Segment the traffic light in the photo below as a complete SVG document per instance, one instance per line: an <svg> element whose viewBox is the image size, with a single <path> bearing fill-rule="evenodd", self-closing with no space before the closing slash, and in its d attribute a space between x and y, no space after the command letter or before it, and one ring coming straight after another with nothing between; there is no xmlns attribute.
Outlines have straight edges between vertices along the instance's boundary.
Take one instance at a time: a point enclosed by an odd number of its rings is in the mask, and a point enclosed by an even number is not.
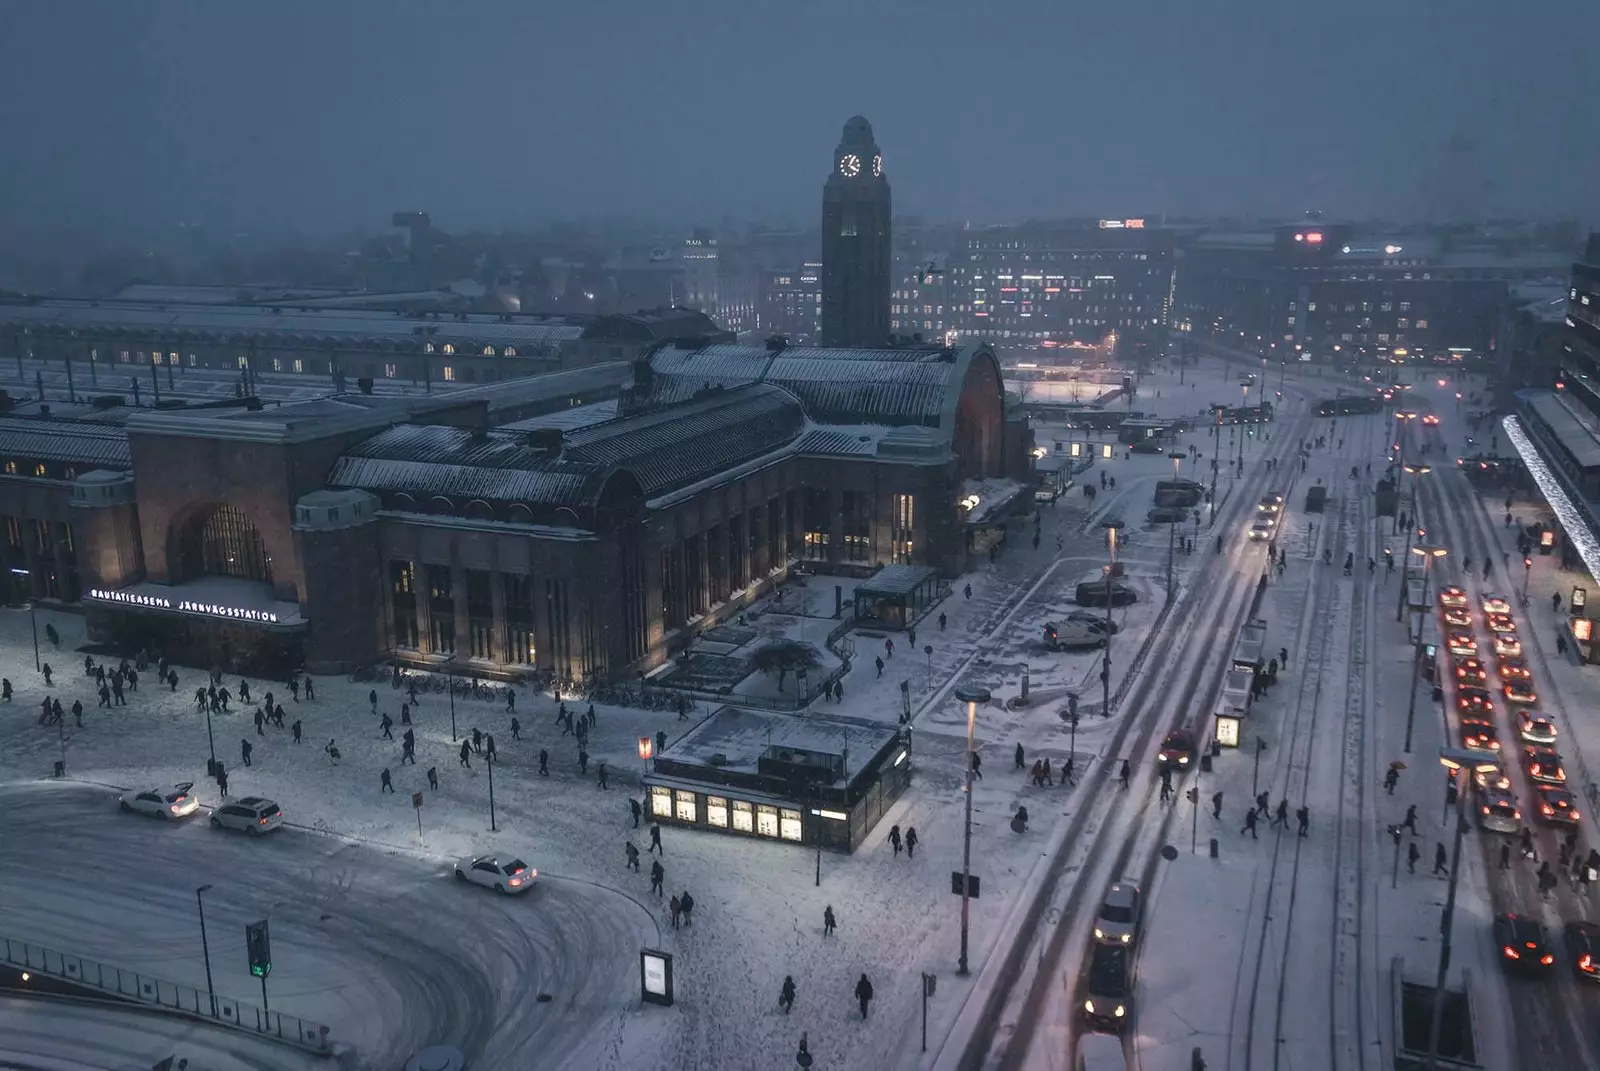
<svg viewBox="0 0 1600 1071"><path fill-rule="evenodd" d="M247 924L246 931L247 955L251 974L259 978L265 978L270 972L272 964L267 919L256 923Z"/></svg>

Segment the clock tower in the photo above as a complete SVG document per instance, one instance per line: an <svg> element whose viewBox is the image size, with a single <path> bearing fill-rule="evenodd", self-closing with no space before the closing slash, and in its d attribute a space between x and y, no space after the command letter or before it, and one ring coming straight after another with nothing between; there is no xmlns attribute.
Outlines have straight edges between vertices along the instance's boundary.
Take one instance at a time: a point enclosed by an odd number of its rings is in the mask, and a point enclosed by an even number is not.
<svg viewBox="0 0 1600 1071"><path fill-rule="evenodd" d="M891 196L882 158L869 122L859 115L846 122L841 140L833 155L830 172L824 186L822 220L821 345L842 347L884 347L890 339Z"/></svg>

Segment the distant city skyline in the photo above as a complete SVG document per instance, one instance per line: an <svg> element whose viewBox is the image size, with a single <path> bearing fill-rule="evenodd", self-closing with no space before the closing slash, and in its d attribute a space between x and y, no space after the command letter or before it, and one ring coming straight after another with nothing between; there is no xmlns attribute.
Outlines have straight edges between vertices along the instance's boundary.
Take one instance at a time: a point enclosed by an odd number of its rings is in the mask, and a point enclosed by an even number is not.
<svg viewBox="0 0 1600 1071"><path fill-rule="evenodd" d="M450 10L394 2L376 19L363 7L289 2L260 9L184 2L136 5L69 0L8 11L13 53L0 76L8 165L0 179L0 223L124 227L178 224L327 233L379 224L392 209L425 208L450 229L518 227L565 219L810 221L828 147L850 114L870 115L884 145L903 213L976 220L1147 213L1290 215L1317 208L1342 217L1577 216L1600 171L1600 129L1587 43L1600 36L1600 6L1578 0L1546 0L1538 18L1507 19L1504 4L1462 0L1442 9L1359 0L1310 11L1277 6L1218 20L1215 8L1154 3L1004 12L941 0L912 7L855 0L804 5L709 2L693 11L618 0L602 12L487 0Z"/></svg>

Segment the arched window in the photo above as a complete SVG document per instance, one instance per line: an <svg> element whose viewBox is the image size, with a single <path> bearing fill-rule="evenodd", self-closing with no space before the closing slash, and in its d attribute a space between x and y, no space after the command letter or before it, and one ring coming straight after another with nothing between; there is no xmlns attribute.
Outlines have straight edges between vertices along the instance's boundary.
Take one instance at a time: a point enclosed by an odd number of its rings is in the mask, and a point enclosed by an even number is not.
<svg viewBox="0 0 1600 1071"><path fill-rule="evenodd" d="M412 496L403 492L393 495L393 508L400 511L405 511L412 512L416 510L416 502Z"/></svg>
<svg viewBox="0 0 1600 1071"><path fill-rule="evenodd" d="M530 524L534 523L534 516L529 507L521 503L515 503L509 508L508 517L511 523Z"/></svg>
<svg viewBox="0 0 1600 1071"><path fill-rule="evenodd" d="M230 576L269 583L273 580L271 563L257 529L244 513L231 505L221 504L192 521L184 533L180 551L184 578L206 575Z"/></svg>
<svg viewBox="0 0 1600 1071"><path fill-rule="evenodd" d="M495 348L491 345L486 345L482 351L482 355L491 357L495 356Z"/></svg>
<svg viewBox="0 0 1600 1071"><path fill-rule="evenodd" d="M517 351L514 346L506 346L503 351L503 355L507 357L517 357Z"/></svg>
<svg viewBox="0 0 1600 1071"><path fill-rule="evenodd" d="M429 503L429 511L434 514L445 515L449 515L454 513L454 506L452 502L449 498L442 496L434 496Z"/></svg>
<svg viewBox="0 0 1600 1071"><path fill-rule="evenodd" d="M466 512L469 519L494 520L496 515L494 508L489 502L481 499L475 499L468 502Z"/></svg>

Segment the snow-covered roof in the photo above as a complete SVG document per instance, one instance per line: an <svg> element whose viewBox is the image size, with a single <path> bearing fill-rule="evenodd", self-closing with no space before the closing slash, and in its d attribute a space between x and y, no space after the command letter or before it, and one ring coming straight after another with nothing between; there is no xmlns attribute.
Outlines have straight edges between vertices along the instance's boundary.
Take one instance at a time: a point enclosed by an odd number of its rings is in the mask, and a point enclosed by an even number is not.
<svg viewBox="0 0 1600 1071"><path fill-rule="evenodd" d="M796 750L836 756L848 752L848 771L851 778L885 746L899 738L897 728L878 722L811 711L798 716L724 705L661 753L661 758L699 766L712 766L713 755L724 759L715 764L720 769L755 774L759 758L770 748Z"/></svg>
<svg viewBox="0 0 1600 1071"><path fill-rule="evenodd" d="M617 398L604 401L560 409L501 425L502 430L528 431L544 429L557 429L565 432L577 430L616 419L618 407Z"/></svg>
<svg viewBox="0 0 1600 1071"><path fill-rule="evenodd" d="M189 336L197 340L261 337L297 341L303 345L338 344L388 345L396 350L417 350L427 340L438 350L450 343L463 355L478 354L483 346L534 346L578 340L583 334L585 321L553 316L510 316L458 313L434 318L375 310L310 308L293 307L291 298L281 305L156 304L139 302L38 299L0 303L0 327L44 330L53 328L105 332L126 331L130 338Z"/></svg>
<svg viewBox="0 0 1600 1071"><path fill-rule="evenodd" d="M804 409L792 395L776 386L756 384L714 392L687 403L577 430L567 435L565 457L606 468L625 468L637 478L647 497L706 478L789 444L808 426Z"/></svg>
<svg viewBox="0 0 1600 1071"><path fill-rule="evenodd" d="M497 431L483 432L441 425L397 425L354 446L336 462L327 482L331 486L381 491L577 508L595 501L608 472L604 466L551 456L543 449L530 445L525 435Z"/></svg>
<svg viewBox="0 0 1600 1071"><path fill-rule="evenodd" d="M127 435L122 428L98 424L22 418L0 417L0 454L7 458L67 462L119 469L132 467Z"/></svg>

